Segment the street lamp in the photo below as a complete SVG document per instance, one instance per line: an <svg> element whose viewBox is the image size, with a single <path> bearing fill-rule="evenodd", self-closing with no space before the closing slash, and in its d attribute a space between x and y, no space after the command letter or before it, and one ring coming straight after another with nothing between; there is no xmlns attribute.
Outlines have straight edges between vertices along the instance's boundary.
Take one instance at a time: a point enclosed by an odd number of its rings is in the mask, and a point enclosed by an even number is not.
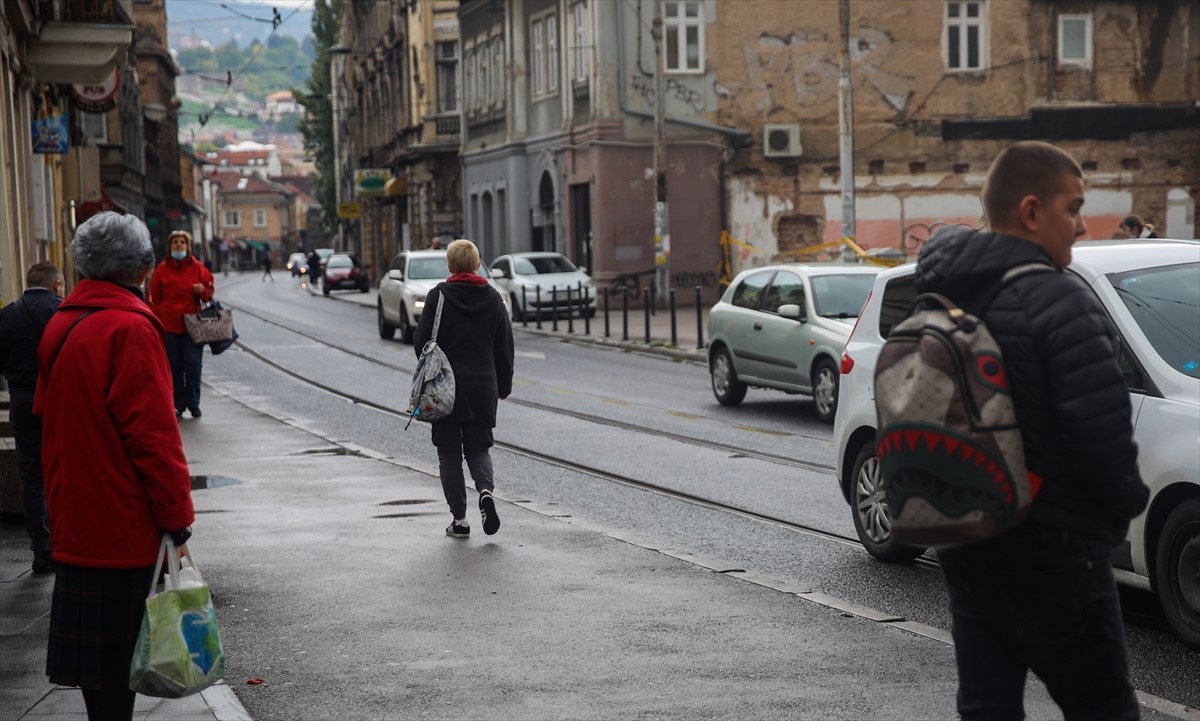
<svg viewBox="0 0 1200 721"><path fill-rule="evenodd" d="M334 170L336 213L338 233L338 249L342 251L346 250L344 234L344 225L340 216L340 207L342 194L340 141L341 129L339 79L343 73L342 63L346 55L351 54L351 47L339 44L329 48L329 53L331 57L330 68L330 90L333 127Z"/></svg>

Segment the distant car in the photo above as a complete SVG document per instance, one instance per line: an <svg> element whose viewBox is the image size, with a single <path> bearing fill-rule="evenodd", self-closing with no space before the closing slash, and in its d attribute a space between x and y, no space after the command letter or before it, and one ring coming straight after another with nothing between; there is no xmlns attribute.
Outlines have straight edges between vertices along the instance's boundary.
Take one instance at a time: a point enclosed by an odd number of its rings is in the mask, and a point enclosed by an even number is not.
<svg viewBox="0 0 1200 721"><path fill-rule="evenodd" d="M836 414L838 393L838 359L880 266L836 263L789 263L750 269L738 274L709 314L707 354L713 393L721 405L735 406L741 403L749 386L760 387L813 396L817 418L830 423Z"/></svg>
<svg viewBox="0 0 1200 721"><path fill-rule="evenodd" d="M1121 337L1120 361L1130 392L1140 472L1152 493L1147 511L1132 522L1125 543L1114 556L1117 581L1157 593L1170 626L1187 645L1200 649L1200 453L1197 446L1200 435L1200 281L1200 242L1140 239L1076 243L1070 268L1096 293ZM879 561L907 562L926 550L894 542L875 453L876 417L874 375L879 352L892 327L905 318L916 293L913 279L914 263L880 272L841 358L840 408L834 427L838 484L848 503L861 544Z"/></svg>
<svg viewBox="0 0 1200 721"><path fill-rule="evenodd" d="M332 290L356 289L363 293L369 292L369 279L361 260L355 253L335 253L328 256L323 267L322 287L324 295L329 296Z"/></svg>
<svg viewBox="0 0 1200 721"><path fill-rule="evenodd" d="M307 267L306 254L298 252L290 255L286 264L287 268L291 273L293 277L303 275L307 273Z"/></svg>
<svg viewBox="0 0 1200 721"><path fill-rule="evenodd" d="M377 304L377 321L379 336L384 339L393 339L396 329L400 329L402 342L412 343L415 330L425 306L425 299L428 292L450 275L446 260L446 249L402 251L394 257L379 282L379 294ZM501 293L501 298L511 318L512 309L505 294ZM487 277L481 265L479 275ZM489 279L489 285L495 289L495 283Z"/></svg>
<svg viewBox="0 0 1200 721"><path fill-rule="evenodd" d="M592 318L596 313L597 296L593 282L585 269L579 268L563 255L555 252L522 252L498 257L490 264L491 275L499 289L507 295L515 318L521 319L527 314L534 316L551 313L556 306L560 312L578 313Z"/></svg>

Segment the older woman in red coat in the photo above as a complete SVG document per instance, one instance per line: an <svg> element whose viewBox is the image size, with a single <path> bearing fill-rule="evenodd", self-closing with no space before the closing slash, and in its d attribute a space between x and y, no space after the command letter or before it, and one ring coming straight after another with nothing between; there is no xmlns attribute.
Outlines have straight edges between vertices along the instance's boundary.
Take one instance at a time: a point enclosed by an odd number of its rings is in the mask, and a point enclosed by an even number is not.
<svg viewBox="0 0 1200 721"><path fill-rule="evenodd" d="M199 302L211 300L214 293L214 280L210 271L191 253L192 243L191 234L177 229L168 236L169 253L155 269L149 288L149 302L165 330L164 342L173 380L173 398L177 418L187 409L193 418L200 418L200 382L204 347L193 343L184 325L183 316L197 311Z"/></svg>
<svg viewBox="0 0 1200 721"><path fill-rule="evenodd" d="M194 517L188 468L179 429L173 414L171 377L162 342L163 329L139 289L153 266L154 256L146 226L137 218L105 212L79 225L71 246L76 268L83 278L48 323L38 350L39 373L33 411L42 417L44 477L56 574L50 619L47 671L52 683L82 687L89 719L131 719L135 695L129 688L130 665L164 532L181 544L187 540Z"/></svg>

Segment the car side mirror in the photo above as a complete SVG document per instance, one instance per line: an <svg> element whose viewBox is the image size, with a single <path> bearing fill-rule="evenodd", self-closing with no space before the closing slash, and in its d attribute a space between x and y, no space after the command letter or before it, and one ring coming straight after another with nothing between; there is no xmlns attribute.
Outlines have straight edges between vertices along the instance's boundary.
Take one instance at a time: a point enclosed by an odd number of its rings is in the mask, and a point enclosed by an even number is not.
<svg viewBox="0 0 1200 721"><path fill-rule="evenodd" d="M491 268L489 272L491 279L501 279L507 277L506 273L502 269L498 268Z"/></svg>
<svg viewBox="0 0 1200 721"><path fill-rule="evenodd" d="M581 273L587 274L589 269L585 266L579 266L578 268Z"/></svg>
<svg viewBox="0 0 1200 721"><path fill-rule="evenodd" d="M399 269L392 269L387 271L386 277L393 280L403 281L404 277L403 271Z"/></svg>
<svg viewBox="0 0 1200 721"><path fill-rule="evenodd" d="M796 320L802 323L806 322L807 318L805 313L801 306L797 304L784 304L778 308L778 315L785 318Z"/></svg>

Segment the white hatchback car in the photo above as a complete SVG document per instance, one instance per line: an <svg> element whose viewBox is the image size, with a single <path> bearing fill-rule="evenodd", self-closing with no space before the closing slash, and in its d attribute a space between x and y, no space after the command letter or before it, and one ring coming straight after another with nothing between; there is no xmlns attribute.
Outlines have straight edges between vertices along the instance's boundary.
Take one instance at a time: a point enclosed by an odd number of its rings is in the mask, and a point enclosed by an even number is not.
<svg viewBox="0 0 1200 721"><path fill-rule="evenodd" d="M402 251L394 257L379 282L377 306L377 324L380 337L386 339L394 338L395 330L400 329L402 342L412 343L415 330L425 305L426 294L450 275L446 260L446 249ZM512 309L504 293L499 294L511 319ZM480 266L479 275L488 277ZM489 284L495 289L495 283L489 279Z"/></svg>
<svg viewBox="0 0 1200 721"><path fill-rule="evenodd" d="M1188 645L1200 649L1200 243L1194 241L1138 240L1077 242L1070 268L1096 292L1122 337L1121 364L1130 390L1140 471L1152 494L1147 511L1132 522L1126 541L1114 557L1117 581L1157 593L1172 629ZM837 479L849 505L860 541L873 556L884 561L905 562L926 550L894 543L875 456L876 420L874 374L878 353L891 328L905 317L916 294L913 263L881 272L842 354L839 408L834 427Z"/></svg>
<svg viewBox="0 0 1200 721"><path fill-rule="evenodd" d="M597 296L592 280L585 269L576 267L568 258L558 252L521 252L498 257L490 264L491 276L500 290L507 295L514 315L519 321L526 314L533 316L551 313L556 309L560 312L568 312L595 317Z"/></svg>

